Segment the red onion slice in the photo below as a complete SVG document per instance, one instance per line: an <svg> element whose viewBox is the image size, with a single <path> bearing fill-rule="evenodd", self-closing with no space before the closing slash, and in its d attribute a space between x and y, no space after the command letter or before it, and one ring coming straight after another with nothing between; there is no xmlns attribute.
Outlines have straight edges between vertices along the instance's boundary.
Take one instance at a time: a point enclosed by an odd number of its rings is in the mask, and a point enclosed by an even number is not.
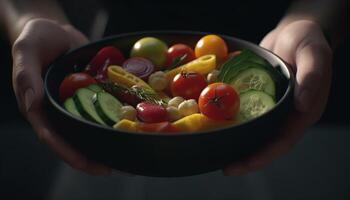
<svg viewBox="0 0 350 200"><path fill-rule="evenodd" d="M127 71L144 80L145 81L147 81L149 76L153 73L155 68L153 63L150 61L144 58L140 57L134 57L127 60L123 63L123 68Z"/></svg>

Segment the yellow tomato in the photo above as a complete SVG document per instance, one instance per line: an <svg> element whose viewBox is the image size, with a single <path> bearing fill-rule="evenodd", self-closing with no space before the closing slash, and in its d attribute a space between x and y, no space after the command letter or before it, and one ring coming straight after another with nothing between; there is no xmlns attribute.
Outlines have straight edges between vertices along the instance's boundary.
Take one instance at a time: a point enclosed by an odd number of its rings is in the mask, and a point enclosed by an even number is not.
<svg viewBox="0 0 350 200"><path fill-rule="evenodd" d="M228 52L228 48L226 43L222 38L217 35L207 35L203 37L197 42L195 49L195 54L197 58L203 56L203 55L212 54L216 55L218 61L222 61L225 59L226 59Z"/></svg>

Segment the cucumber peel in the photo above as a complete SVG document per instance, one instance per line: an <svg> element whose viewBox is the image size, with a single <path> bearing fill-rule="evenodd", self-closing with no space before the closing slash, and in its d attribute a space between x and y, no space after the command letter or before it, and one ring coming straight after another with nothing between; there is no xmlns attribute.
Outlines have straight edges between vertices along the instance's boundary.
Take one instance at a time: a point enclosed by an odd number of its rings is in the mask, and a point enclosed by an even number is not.
<svg viewBox="0 0 350 200"><path fill-rule="evenodd" d="M94 103L94 105L98 114L102 119L104 122L111 126L120 121L120 116L122 104L112 95L106 92L98 92L100 93L96 93L93 99Z"/></svg>

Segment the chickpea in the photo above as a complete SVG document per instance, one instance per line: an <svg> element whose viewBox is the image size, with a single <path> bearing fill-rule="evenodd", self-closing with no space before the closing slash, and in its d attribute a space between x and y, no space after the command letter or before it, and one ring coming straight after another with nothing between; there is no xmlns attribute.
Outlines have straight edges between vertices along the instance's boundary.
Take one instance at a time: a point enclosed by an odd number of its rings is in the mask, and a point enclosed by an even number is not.
<svg viewBox="0 0 350 200"><path fill-rule="evenodd" d="M212 83L217 82L219 73L219 71L215 69L207 75L207 81L209 84Z"/></svg>
<svg viewBox="0 0 350 200"><path fill-rule="evenodd" d="M200 112L199 111L198 105L197 103L194 99L190 99L190 100L183 101L183 102L179 104L178 108L181 115L186 116Z"/></svg>
<svg viewBox="0 0 350 200"><path fill-rule="evenodd" d="M165 89L168 85L168 80L165 75L165 73L161 71L157 71L149 76L148 81L149 85L156 91L161 91Z"/></svg>
<svg viewBox="0 0 350 200"><path fill-rule="evenodd" d="M173 106L170 106L165 109L167 110L170 121L172 121L172 122L177 120L183 117L182 116L180 113L178 108Z"/></svg>
<svg viewBox="0 0 350 200"><path fill-rule="evenodd" d="M127 105L129 106L122 106L120 112L121 112L120 119L127 119L133 121L135 121L137 113L136 109L134 107Z"/></svg>
<svg viewBox="0 0 350 200"><path fill-rule="evenodd" d="M178 96L175 97L173 97L173 98L169 100L168 105L168 106L172 106L177 108L181 102L182 104L182 102L186 100L182 97Z"/></svg>

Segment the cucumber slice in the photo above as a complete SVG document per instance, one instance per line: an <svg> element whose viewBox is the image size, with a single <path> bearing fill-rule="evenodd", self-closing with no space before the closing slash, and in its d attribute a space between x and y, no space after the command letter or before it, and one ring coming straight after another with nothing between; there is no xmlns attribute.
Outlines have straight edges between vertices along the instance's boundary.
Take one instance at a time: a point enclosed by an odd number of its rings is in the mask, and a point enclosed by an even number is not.
<svg viewBox="0 0 350 200"><path fill-rule="evenodd" d="M240 95L240 114L247 120L249 120L257 117L265 113L274 107L276 103L275 102L271 96L261 91L253 90L248 90L250 91L245 92Z"/></svg>
<svg viewBox="0 0 350 200"><path fill-rule="evenodd" d="M102 119L109 125L113 125L120 120L120 110L122 106L122 105L117 98L106 92L100 92L95 95L94 100L94 104L97 112Z"/></svg>
<svg viewBox="0 0 350 200"><path fill-rule="evenodd" d="M106 125L106 124L100 117L96 111L95 107L93 103L93 97L95 94L96 93L91 90L86 88L82 88L78 89L73 97L74 102L79 112L83 117L84 118L91 121L96 122L100 124Z"/></svg>
<svg viewBox="0 0 350 200"><path fill-rule="evenodd" d="M97 84L92 84L88 86L87 87L87 88L97 93L98 92L104 91L103 90L103 88Z"/></svg>
<svg viewBox="0 0 350 200"><path fill-rule="evenodd" d="M252 89L265 92L273 97L275 97L276 90L274 81L266 70L259 68L251 68L244 70L237 75L230 84L240 93L242 93Z"/></svg>
<svg viewBox="0 0 350 200"><path fill-rule="evenodd" d="M67 98L64 103L64 107L67 111L75 116L80 117L82 117L77 109L75 104L72 98Z"/></svg>

